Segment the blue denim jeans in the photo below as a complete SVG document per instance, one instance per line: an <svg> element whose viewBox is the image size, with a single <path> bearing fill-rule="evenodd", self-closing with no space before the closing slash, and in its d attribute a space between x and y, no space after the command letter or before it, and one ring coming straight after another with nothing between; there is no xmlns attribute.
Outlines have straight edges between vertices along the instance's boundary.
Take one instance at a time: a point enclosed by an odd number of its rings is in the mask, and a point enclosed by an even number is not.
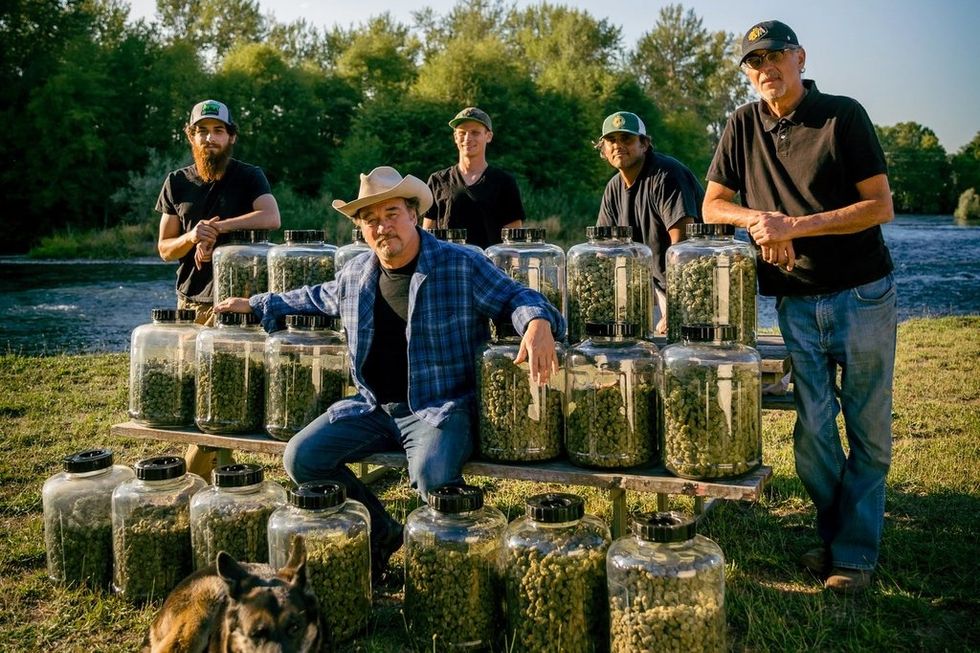
<svg viewBox="0 0 980 653"><path fill-rule="evenodd" d="M391 451L405 451L411 485L425 501L429 490L444 484L462 482L461 468L473 451L470 414L464 410L455 411L438 429L413 414L405 403L385 404L368 415L349 418L330 423L323 414L289 440L284 455L284 465L287 473L297 484L317 480L331 480L343 483L347 489L348 497L363 502L371 516L371 539L373 543L383 541L390 530L398 524L388 513L378 498L346 467L346 463L357 461L370 454Z"/></svg>
<svg viewBox="0 0 980 653"><path fill-rule="evenodd" d="M830 550L834 567L873 570L877 561L884 518L885 480L891 461L892 388L896 340L896 293L892 274L880 279L845 291L820 295L783 297L777 307L780 328L792 360L797 418L794 431L795 468L817 510L817 533ZM837 424L837 416L842 410L849 452L845 455ZM836 371L841 368L840 398L835 395Z"/></svg>

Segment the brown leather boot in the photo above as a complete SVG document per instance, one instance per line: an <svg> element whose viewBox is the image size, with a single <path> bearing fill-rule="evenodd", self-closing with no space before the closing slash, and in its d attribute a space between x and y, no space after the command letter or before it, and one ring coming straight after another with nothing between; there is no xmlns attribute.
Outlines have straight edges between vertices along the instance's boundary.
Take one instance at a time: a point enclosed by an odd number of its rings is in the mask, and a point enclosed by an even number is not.
<svg viewBox="0 0 980 653"><path fill-rule="evenodd" d="M871 583L872 571L834 567L830 572L824 584L825 588L840 593L853 593L860 592L868 588Z"/></svg>

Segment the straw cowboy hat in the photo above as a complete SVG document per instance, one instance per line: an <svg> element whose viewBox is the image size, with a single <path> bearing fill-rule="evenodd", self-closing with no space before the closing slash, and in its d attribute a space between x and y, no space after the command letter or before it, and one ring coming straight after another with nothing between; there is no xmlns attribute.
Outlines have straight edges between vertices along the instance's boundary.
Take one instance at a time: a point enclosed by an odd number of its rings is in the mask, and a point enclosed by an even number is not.
<svg viewBox="0 0 980 653"><path fill-rule="evenodd" d="M402 176L393 168L389 166L379 166L366 175L362 173L360 177L360 186L357 199L349 202L345 202L339 199L332 202L332 207L350 218L355 218L359 209L390 198L417 198L419 202L419 215L424 214L433 203L433 196L425 182L411 175Z"/></svg>

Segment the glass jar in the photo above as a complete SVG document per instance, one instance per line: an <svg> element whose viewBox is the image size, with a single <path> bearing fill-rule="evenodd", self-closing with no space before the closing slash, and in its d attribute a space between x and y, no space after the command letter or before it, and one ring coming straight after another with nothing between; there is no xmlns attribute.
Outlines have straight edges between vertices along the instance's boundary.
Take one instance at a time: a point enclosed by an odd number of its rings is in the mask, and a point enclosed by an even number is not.
<svg viewBox="0 0 980 653"><path fill-rule="evenodd" d="M681 338L681 327L685 324L733 325L736 329L736 341L747 346L755 346L757 325L756 261L754 248L750 243L734 240L735 226L719 224L690 224L686 226L688 239L669 247L666 253L666 267L668 310L668 341L679 342Z"/></svg>
<svg viewBox="0 0 980 653"><path fill-rule="evenodd" d="M196 338L202 327L194 322L196 314L194 310L180 310L156 308L151 311L152 323L138 326L132 332L130 354L129 416L138 423L154 427L178 427L193 425L195 413L195 356Z"/></svg>
<svg viewBox="0 0 980 653"><path fill-rule="evenodd" d="M277 509L268 519L269 565L276 570L286 565L293 542L299 535L303 538L306 551L306 566L309 583L317 596L327 628L328 643L332 647L352 637L367 626L372 603L371 572L369 530L370 518L365 506L358 501L347 499L345 486L339 482L313 482L303 484L288 493L288 504Z"/></svg>
<svg viewBox="0 0 980 653"><path fill-rule="evenodd" d="M538 385L531 380L528 361L515 365L514 360L520 349L521 340L510 323L502 323L498 328L495 337L481 355L478 372L479 428L480 453L489 460L520 462L539 461L554 458L561 454L564 429L563 405L564 401L564 357L561 345L555 344L560 368L544 386Z"/></svg>
<svg viewBox="0 0 980 653"><path fill-rule="evenodd" d="M264 471L260 466L253 464L236 464L217 467L212 473L213 485L205 488L192 497L190 505L191 537L195 569L201 569L213 563L219 551L225 551L240 562L267 563L269 553L267 529L270 515L286 502L286 492L278 483L264 480Z"/></svg>
<svg viewBox="0 0 980 653"><path fill-rule="evenodd" d="M371 251L370 246L366 244L361 229L355 226L352 231L352 242L346 245L339 247L335 256L335 271L339 271L349 261L363 253Z"/></svg>
<svg viewBox="0 0 980 653"><path fill-rule="evenodd" d="M324 243L324 232L320 230L285 230L284 235L285 243L270 247L267 256L269 291L279 293L300 288L305 286L319 285L334 279L336 246Z"/></svg>
<svg viewBox="0 0 980 653"><path fill-rule="evenodd" d="M606 582L606 552L611 540L609 528L600 519L586 514L583 499L575 494L547 493L528 498L526 516L509 524L505 532L498 561L503 588L506 629L504 651L536 653L543 651L588 652L604 649L608 635L608 608Z"/></svg>
<svg viewBox="0 0 980 653"><path fill-rule="evenodd" d="M683 342L666 346L662 353L664 362L662 395L664 404L663 452L665 468L678 476L700 480L731 478L752 471L761 464L761 357L755 349L735 343L736 331L734 326L684 325L682 329Z"/></svg>
<svg viewBox="0 0 980 653"><path fill-rule="evenodd" d="M715 542L696 533L695 522L677 513L645 513L637 516L633 523L633 533L616 540L608 550L607 569L611 628L611 653L659 653L663 651L692 651L721 652L726 650L726 623L724 599L724 559L722 551Z"/></svg>
<svg viewBox="0 0 980 653"><path fill-rule="evenodd" d="M545 243L545 230L538 228L503 228L501 232L502 243L493 245L486 250L487 257L511 278L525 286L542 293L552 305L561 311L562 315L567 315L565 284L565 255L562 249L555 245Z"/></svg>
<svg viewBox="0 0 980 653"><path fill-rule="evenodd" d="M268 232L264 230L241 230L228 232L228 242L215 248L212 256L214 300L215 305L228 297L249 297L269 290L267 256L272 245L268 241Z"/></svg>
<svg viewBox="0 0 980 653"><path fill-rule="evenodd" d="M320 315L288 315L285 320L287 329L268 335L265 346L265 365L267 381L265 407L265 428L270 435L279 440L288 440L300 430L326 411L329 406L347 395L350 390L348 352L344 336L339 330L339 319Z"/></svg>
<svg viewBox="0 0 980 653"><path fill-rule="evenodd" d="M208 484L199 475L187 473L184 458L164 455L143 459L135 465L136 477L117 486L112 495L112 517L114 562L113 589L131 601L151 600L166 597L177 584L193 571L189 506L191 497Z"/></svg>
<svg viewBox="0 0 980 653"><path fill-rule="evenodd" d="M484 250L478 246L467 242L467 229L463 228L434 228L426 230L439 240L452 243L469 248L481 254L485 254Z"/></svg>
<svg viewBox="0 0 980 653"><path fill-rule="evenodd" d="M637 466L656 461L660 436L660 406L657 391L660 356L654 343L635 339L636 325L619 323L600 324L588 323L585 331L590 338L570 349L566 361L568 380L566 415L566 449L570 461L576 465L608 468Z"/></svg>
<svg viewBox="0 0 980 653"><path fill-rule="evenodd" d="M262 430L265 387L264 352L266 335L259 326L259 319L252 313L243 314L226 312L216 314L216 328L202 330L198 336L196 346L197 373L196 396L196 424L202 432L218 434L256 433Z"/></svg>
<svg viewBox="0 0 980 653"><path fill-rule="evenodd" d="M653 337L652 272L653 255L649 247L632 240L632 228L619 226L607 227L586 227L587 242L575 245L569 249L567 257L567 281L569 342L574 343L585 339L585 323L590 322L623 322L638 325L637 336L649 339Z"/></svg>
<svg viewBox="0 0 980 653"><path fill-rule="evenodd" d="M430 491L425 505L408 514L405 530L405 585L404 608L409 629L418 644L427 650L484 650L493 645L498 615L494 569L497 552L507 520L498 509L484 505L483 490L473 486L444 486Z"/></svg>
<svg viewBox="0 0 980 653"><path fill-rule="evenodd" d="M109 588L112 577L112 493L118 485L135 477L133 470L126 466L113 464L113 452L108 449L89 449L63 458L63 471L48 478L42 486L43 519L48 575L54 581L69 584L82 584L92 588Z"/></svg>

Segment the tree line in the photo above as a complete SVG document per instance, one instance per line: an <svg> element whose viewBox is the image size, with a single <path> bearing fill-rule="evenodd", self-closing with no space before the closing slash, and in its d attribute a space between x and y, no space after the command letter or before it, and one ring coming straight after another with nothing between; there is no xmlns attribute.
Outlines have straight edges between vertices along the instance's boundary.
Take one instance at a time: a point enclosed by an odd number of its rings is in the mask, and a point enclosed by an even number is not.
<svg viewBox="0 0 980 653"><path fill-rule="evenodd" d="M282 207L285 228L337 223L327 208L330 198L356 195L358 174L384 163L421 177L456 160L447 120L464 106L477 104L493 116L495 131L488 158L519 178L530 218L563 230L592 223L603 186L613 172L592 149L604 116L618 109L632 110L644 118L657 149L680 159L703 177L728 113L751 98L751 90L737 66L737 35L706 30L699 16L678 4L662 8L655 24L630 48L623 43L622 28L579 9L547 3L521 9L502 0L460 1L446 14L420 9L406 25L383 13L358 26L323 28L301 20L285 24L262 12L257 0L157 0L156 19L131 22L124 0L7 0L0 11L0 153L8 163L0 172L8 232L2 251L24 251L42 236L59 230L107 228L122 224L157 224L153 206L166 172L190 161L182 129L192 104L207 97L227 102L240 129L235 156L264 168ZM980 135L954 155L947 154L931 129L911 122L878 129L890 167L897 211L948 214L966 188L980 188Z"/></svg>

